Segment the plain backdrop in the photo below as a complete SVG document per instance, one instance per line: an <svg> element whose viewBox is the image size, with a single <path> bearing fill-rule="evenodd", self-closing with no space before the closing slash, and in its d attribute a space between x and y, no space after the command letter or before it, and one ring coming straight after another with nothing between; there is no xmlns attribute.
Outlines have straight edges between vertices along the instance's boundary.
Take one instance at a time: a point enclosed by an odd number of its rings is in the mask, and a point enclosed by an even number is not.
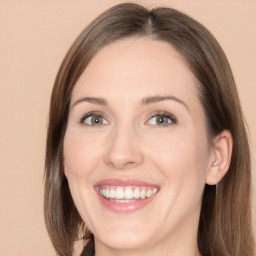
<svg viewBox="0 0 256 256"><path fill-rule="evenodd" d="M43 212L43 180L45 141L50 94L58 67L66 52L76 37L87 24L100 13L107 8L123 1L108 0L76 1L53 0L49 1L0 0L0 256L51 256L55 255L44 225ZM203 24L213 33L224 49L232 67L246 118L251 132L251 141L254 160L253 164L255 174L256 117L255 113L256 107L255 99L256 93L256 2L243 0L201 0L179 1L166 0L144 1L135 1L150 7L162 5L176 8L190 15Z"/></svg>

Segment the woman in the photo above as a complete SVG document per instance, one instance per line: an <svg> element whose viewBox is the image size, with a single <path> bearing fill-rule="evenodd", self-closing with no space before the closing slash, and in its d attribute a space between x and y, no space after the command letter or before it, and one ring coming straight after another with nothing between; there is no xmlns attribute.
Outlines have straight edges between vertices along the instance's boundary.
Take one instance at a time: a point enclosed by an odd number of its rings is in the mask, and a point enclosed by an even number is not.
<svg viewBox="0 0 256 256"><path fill-rule="evenodd" d="M191 18L175 10L166 8L156 8L150 11L136 4L120 4L104 12L81 33L68 52L58 72L52 93L47 142L45 188L45 218L48 231L58 255L65 256L72 255L75 241L83 237L87 240L82 255L180 255L228 255L237 256L254 254L254 243L252 234L250 197L251 193L251 173L249 148L240 104L231 70L224 53L212 35L200 24Z"/></svg>

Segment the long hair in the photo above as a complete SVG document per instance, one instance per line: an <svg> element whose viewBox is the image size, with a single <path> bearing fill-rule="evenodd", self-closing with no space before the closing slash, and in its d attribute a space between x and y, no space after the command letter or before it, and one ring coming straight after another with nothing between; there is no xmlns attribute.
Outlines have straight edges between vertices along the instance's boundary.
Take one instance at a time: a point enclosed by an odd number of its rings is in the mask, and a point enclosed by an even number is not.
<svg viewBox="0 0 256 256"><path fill-rule="evenodd" d="M73 202L63 170L63 140L66 128L71 94L76 82L94 55L103 47L115 41L131 37L145 37L166 42L173 46L179 53L183 55L191 71L196 76L199 95L206 117L209 142L218 134L226 128L231 132L233 139L233 149L230 167L227 173L218 185L217 194L214 186L205 185L198 230L198 247L201 254L205 256L215 255L222 256L252 256L254 252L254 244L251 221L251 166L250 153L243 115L231 69L223 50L210 32L202 25L190 17L176 10L168 8L156 8L149 10L137 4L127 3L115 6L104 12L82 31L69 50L60 67L55 81L51 99L48 130L45 169L45 185L44 210L47 229L58 256L69 256L73 254L74 243L79 237L80 231L84 224ZM91 255L94 250L93 234L85 247L83 255Z"/></svg>

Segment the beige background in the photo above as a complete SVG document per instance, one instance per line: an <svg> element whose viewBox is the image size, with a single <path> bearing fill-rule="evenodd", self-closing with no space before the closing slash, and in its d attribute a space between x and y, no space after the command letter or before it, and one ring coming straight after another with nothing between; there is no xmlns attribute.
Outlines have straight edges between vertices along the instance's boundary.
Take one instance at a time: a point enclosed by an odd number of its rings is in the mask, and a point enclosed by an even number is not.
<svg viewBox="0 0 256 256"><path fill-rule="evenodd" d="M0 256L50 256L55 254L45 230L43 216L43 184L44 154L47 118L50 94L56 73L60 63L69 46L78 34L86 25L90 21L106 8L123 1L70 1L24 1L0 0ZM135 1L150 7L162 4L171 6L186 12L204 24L216 37L223 47L230 61L238 87L243 107L251 132L253 148L254 166L256 155L255 147L256 143L256 105L255 101L256 91L256 49L256 1L232 0L218 1L214 0L188 1L154 1Z"/></svg>

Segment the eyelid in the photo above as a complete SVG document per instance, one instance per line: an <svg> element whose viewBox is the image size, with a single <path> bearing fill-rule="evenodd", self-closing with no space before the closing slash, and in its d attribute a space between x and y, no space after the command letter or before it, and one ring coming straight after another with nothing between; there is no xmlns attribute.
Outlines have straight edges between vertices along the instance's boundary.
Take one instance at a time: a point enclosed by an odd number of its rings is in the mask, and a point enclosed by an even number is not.
<svg viewBox="0 0 256 256"><path fill-rule="evenodd" d="M100 126L106 125L108 124L103 124L93 125L87 124L83 121L86 121L84 120L92 116L97 116L101 117L107 121L109 123L110 121L105 116L102 112L98 111L92 111L90 112L89 112L85 114L79 119L79 122L82 126L83 125L91 127L89 126L95 126L99 127Z"/></svg>
<svg viewBox="0 0 256 256"><path fill-rule="evenodd" d="M147 122L154 117L159 116L167 117L170 118L171 122L172 123L159 125L154 125L150 124L151 126L164 127L172 125L177 123L177 117L173 114L169 112L165 111L155 111L151 113L147 121Z"/></svg>
<svg viewBox="0 0 256 256"><path fill-rule="evenodd" d="M150 119L157 116L161 116L169 118L171 121L171 123L167 124L155 125L149 124L152 126L164 127L172 125L177 123L177 117L173 114L169 112L162 110L158 111L155 111L149 114L149 116L147 119L146 123L148 123ZM110 122L109 119L105 117L105 114L100 111L90 111L82 116L79 121L79 124L91 127L90 126L100 127L101 126L107 125L107 124L103 124L93 125L87 124L83 121L87 118L94 115L94 116L98 116L101 117L107 121L109 125Z"/></svg>

